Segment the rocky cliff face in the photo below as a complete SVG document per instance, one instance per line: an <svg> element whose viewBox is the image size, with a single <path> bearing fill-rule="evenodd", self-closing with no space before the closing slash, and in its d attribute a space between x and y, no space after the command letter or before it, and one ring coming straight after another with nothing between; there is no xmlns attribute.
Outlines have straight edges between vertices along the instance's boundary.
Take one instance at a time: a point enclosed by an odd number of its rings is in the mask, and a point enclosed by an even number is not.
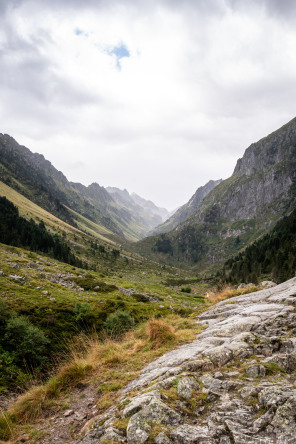
<svg viewBox="0 0 296 444"><path fill-rule="evenodd" d="M295 312L296 298L296 277L278 286L221 302L198 317L198 321L207 327L193 342L168 353L146 367L140 376L125 388L119 401L104 414L91 421L84 429L89 431L75 443L88 444L111 442L126 442L133 444L152 442L156 444L182 443L187 444L203 443L214 444L291 444L296 442L296 316Z"/></svg>
<svg viewBox="0 0 296 444"><path fill-rule="evenodd" d="M219 262L223 262L232 255L237 253L261 235L269 231L280 218L291 213L296 204L296 118L286 125L258 142L251 145L246 151L242 159L238 160L233 175L216 186L202 199L193 213L166 235L166 245L170 244L166 256L162 255L161 259L170 263L196 263L201 270ZM163 240L156 237L139 244L139 251L148 255L150 251L165 253L162 248Z"/></svg>
<svg viewBox="0 0 296 444"><path fill-rule="evenodd" d="M210 180L207 184L203 186L198 188L197 190L188 202L184 205L179 208L166 222L159 226L154 230L152 234L164 233L172 230L178 225L184 221L193 214L194 214L197 209L202 201L222 180L222 179L216 181Z"/></svg>
<svg viewBox="0 0 296 444"><path fill-rule="evenodd" d="M293 208L290 203L293 199L292 186L296 179L296 118L286 125L258 142L251 145L245 152L244 156L238 161L231 178L221 184L203 203L195 217L202 220L206 206L216 204L220 215L232 221L262 217L270 214L278 218Z"/></svg>

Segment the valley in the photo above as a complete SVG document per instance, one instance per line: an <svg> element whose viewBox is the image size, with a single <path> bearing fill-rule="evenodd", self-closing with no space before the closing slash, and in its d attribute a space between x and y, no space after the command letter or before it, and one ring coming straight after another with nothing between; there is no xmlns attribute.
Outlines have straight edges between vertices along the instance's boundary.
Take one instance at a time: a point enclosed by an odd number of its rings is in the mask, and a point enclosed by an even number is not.
<svg viewBox="0 0 296 444"><path fill-rule="evenodd" d="M286 125L249 147L238 161L231 177L225 180L212 180L197 190L189 201L172 214L134 193L114 187L105 188L96 183L87 186L71 182L44 157L20 145L10 135L0 135L0 292L0 438L3 442L62 443L128 442L132 444L150 442L161 444L178 443L291 443L295 417L289 413L295 402L295 248L296 118ZM228 409L231 416L221 413Z"/></svg>

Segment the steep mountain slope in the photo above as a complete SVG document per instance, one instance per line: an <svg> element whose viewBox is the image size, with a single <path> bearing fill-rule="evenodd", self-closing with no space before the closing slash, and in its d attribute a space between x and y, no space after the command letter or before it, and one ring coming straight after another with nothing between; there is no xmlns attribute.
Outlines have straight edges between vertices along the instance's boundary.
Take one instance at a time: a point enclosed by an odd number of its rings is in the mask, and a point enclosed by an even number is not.
<svg viewBox="0 0 296 444"><path fill-rule="evenodd" d="M295 276L296 264L296 208L290 215L281 219L270 232L249 246L235 257L228 260L225 264L221 273L222 280L232 283L249 282L256 282L263 278L267 278L279 283Z"/></svg>
<svg viewBox="0 0 296 444"><path fill-rule="evenodd" d="M158 207L150 200L147 200L143 198L135 193L132 193L131 196L132 199L145 210L160 218L162 223L166 220L172 215L174 211L169 212L166 208Z"/></svg>
<svg viewBox="0 0 296 444"><path fill-rule="evenodd" d="M178 225L184 221L194 213L197 209L200 204L207 194L223 180L221 179L215 181L211 180L205 185L197 189L195 193L187 203L179 208L170 218L161 225L158 226L153 232L153 234L156 234L168 232L174 229Z"/></svg>
<svg viewBox="0 0 296 444"><path fill-rule="evenodd" d="M130 194L126 189L122 190L118 188L114 187L107 187L106 189L113 199L117 202L120 207L125 208L130 212L137 221L149 230L153 229L155 227L163 222L170 214L167 210L163 208L159 208L152 202L144 199L134 193Z"/></svg>
<svg viewBox="0 0 296 444"><path fill-rule="evenodd" d="M152 256L156 252L165 262L174 263L179 262L197 264L200 269L223 261L256 239L262 234L268 232L278 220L292 211L295 206L296 194L296 119L293 120L268 136L253 144L247 149L242 159L239 159L232 176L215 187L202 201L193 215L179 225L170 233L148 238L138 244L137 249L144 254Z"/></svg>
<svg viewBox="0 0 296 444"><path fill-rule="evenodd" d="M130 241L138 240L150 231L145 224L137 219L129 209L119 205L105 189L98 184L94 183L87 187L81 184L69 182L65 176L40 154L33 153L27 148L18 144L13 138L8 135L0 134L0 180L46 210L73 226L77 226L77 214L96 224L104 227L115 235L123 237Z"/></svg>

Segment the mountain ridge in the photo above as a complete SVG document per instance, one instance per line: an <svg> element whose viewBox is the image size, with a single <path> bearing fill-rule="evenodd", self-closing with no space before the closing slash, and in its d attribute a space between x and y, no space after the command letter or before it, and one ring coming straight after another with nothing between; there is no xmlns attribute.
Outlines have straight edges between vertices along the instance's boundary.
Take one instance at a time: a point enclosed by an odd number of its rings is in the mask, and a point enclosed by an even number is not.
<svg viewBox="0 0 296 444"><path fill-rule="evenodd" d="M151 234L165 233L174 229L178 225L184 221L193 214L199 205L209 192L223 180L221 179L215 181L211 180L204 185L198 188L194 194L187 203L180 207L167 221L155 228Z"/></svg>
<svg viewBox="0 0 296 444"><path fill-rule="evenodd" d="M73 226L77 226L72 209L91 221L104 226L115 234L129 241L134 241L144 237L151 227L148 228L144 218L137 218L131 210L118 204L105 188L96 183L87 186L78 183L70 182L62 172L57 170L43 155L31 152L27 147L20 145L10 136L6 134L0 134L0 179L8 185L42 207ZM158 224L157 220L154 226Z"/></svg>
<svg viewBox="0 0 296 444"><path fill-rule="evenodd" d="M250 145L246 150L243 157L238 160L232 176L215 186L202 200L193 214L183 222L175 227L172 231L145 239L137 243L137 251L150 258L155 257L167 263L184 266L196 265L200 269L210 268L237 253L243 248L270 230L278 220L292 211L295 206L296 198L296 117L289 122L269 135Z"/></svg>

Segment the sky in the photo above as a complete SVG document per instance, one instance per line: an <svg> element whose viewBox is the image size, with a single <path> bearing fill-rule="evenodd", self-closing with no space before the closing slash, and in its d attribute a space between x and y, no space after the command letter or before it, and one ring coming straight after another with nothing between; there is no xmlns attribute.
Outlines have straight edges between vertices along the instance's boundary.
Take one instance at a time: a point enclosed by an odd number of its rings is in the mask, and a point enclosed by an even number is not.
<svg viewBox="0 0 296 444"><path fill-rule="evenodd" d="M296 4L294 0L58 0L0 0L0 133L7 133L34 152L41 153L70 180L88 185L95 181L103 186L124 188L171 210L187 202L197 188L210 180L225 179L231 175L237 161L249 145L277 129L295 117L296 87Z"/></svg>

